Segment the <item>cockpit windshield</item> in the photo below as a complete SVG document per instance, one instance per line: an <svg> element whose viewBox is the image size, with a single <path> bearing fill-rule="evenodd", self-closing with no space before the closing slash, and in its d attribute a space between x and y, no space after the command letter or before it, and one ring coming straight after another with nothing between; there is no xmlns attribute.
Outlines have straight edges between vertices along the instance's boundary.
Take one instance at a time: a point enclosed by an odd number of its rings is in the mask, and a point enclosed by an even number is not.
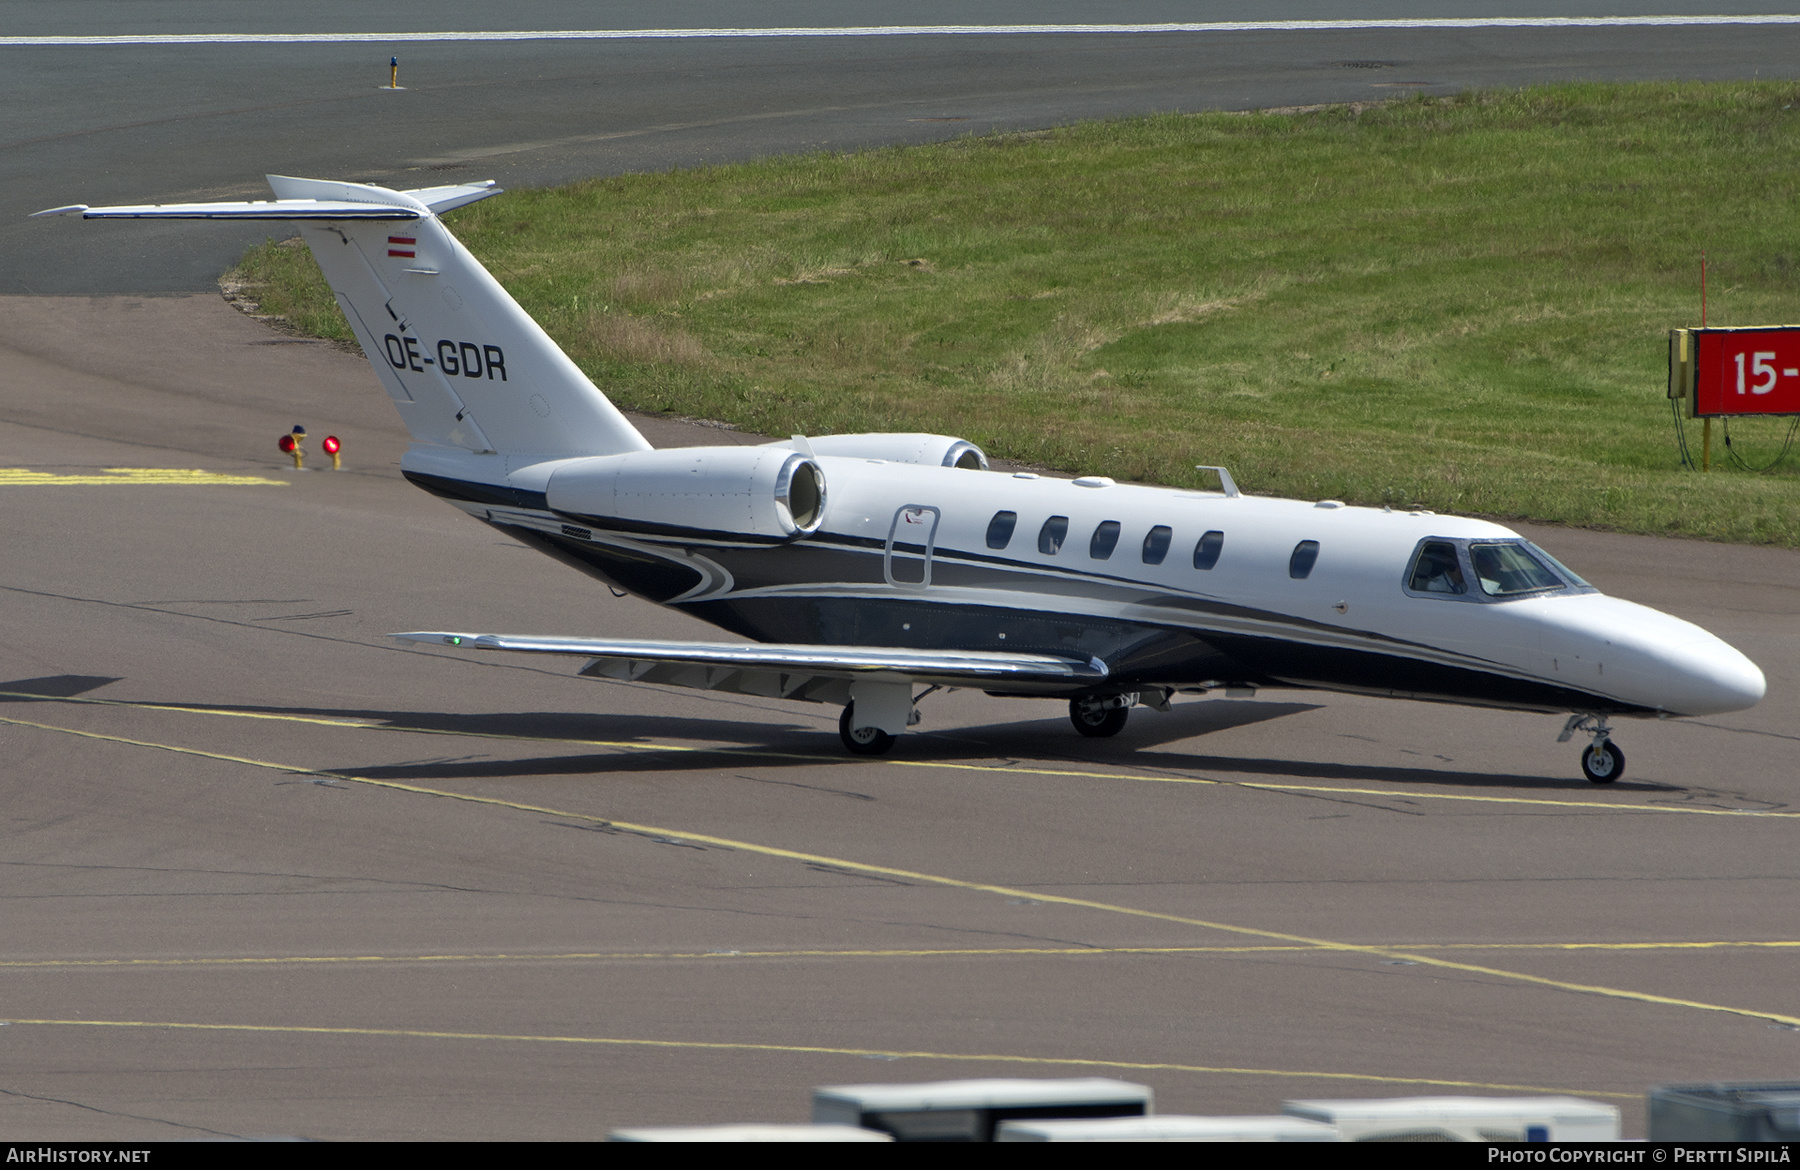
<svg viewBox="0 0 1800 1170"><path fill-rule="evenodd" d="M1533 556L1535 548L1522 542L1470 544L1471 562L1483 592L1490 596L1501 597L1565 587L1563 579Z"/></svg>
<svg viewBox="0 0 1800 1170"><path fill-rule="evenodd" d="M1571 585L1585 589L1591 589L1591 585L1559 560L1540 547L1528 541L1523 544L1534 557L1549 566L1558 573Z"/></svg>

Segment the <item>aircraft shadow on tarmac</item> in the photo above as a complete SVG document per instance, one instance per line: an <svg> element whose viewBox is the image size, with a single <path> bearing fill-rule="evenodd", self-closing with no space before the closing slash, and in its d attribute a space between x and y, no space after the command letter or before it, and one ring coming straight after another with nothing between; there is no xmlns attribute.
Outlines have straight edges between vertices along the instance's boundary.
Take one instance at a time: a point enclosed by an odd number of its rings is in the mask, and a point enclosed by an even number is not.
<svg viewBox="0 0 1800 1170"><path fill-rule="evenodd" d="M366 720L388 730L506 739L564 741L572 748L597 740L620 745L619 751L506 759L455 757L396 764L324 768L319 771L377 779L410 780L487 779L691 771L729 761L736 767L754 766L755 756L783 766L842 766L866 762L839 752L834 736L805 724L599 713L511 712L482 714L254 705L210 705L170 702L153 706L301 718ZM1165 716L1142 711L1115 740L1082 739L1062 720L1043 719L958 728L908 736L897 758L919 762L1052 759L1075 768L1112 765L1161 770L1395 784L1587 790L1586 781L1532 775L1202 754L1165 749L1164 745L1316 710L1320 704L1238 700L1184 704ZM64 675L0 682L0 702L47 702L78 697L121 679L101 676ZM680 751L661 750L656 741L723 739L742 746L700 746ZM1624 783L1612 790L1672 791L1669 784Z"/></svg>
<svg viewBox="0 0 1800 1170"><path fill-rule="evenodd" d="M1067 722L1046 720L957 729L940 735L916 735L904 743L905 759L962 759L972 754L1011 755L1023 759L1059 758L1074 766L1126 766L1184 773L1212 773L1398 784L1586 790L1592 787L1585 780L1499 772L1348 764L1302 760L1204 754L1171 750L1164 746L1203 735L1318 710L1323 704L1234 700L1186 704L1165 715L1139 711L1116 739L1083 740L1073 736ZM1619 783L1612 790L1665 791L1666 785Z"/></svg>
<svg viewBox="0 0 1800 1170"><path fill-rule="evenodd" d="M0 702L33 702L41 699L72 698L121 680L115 677L99 676L61 675L26 679L0 683Z"/></svg>

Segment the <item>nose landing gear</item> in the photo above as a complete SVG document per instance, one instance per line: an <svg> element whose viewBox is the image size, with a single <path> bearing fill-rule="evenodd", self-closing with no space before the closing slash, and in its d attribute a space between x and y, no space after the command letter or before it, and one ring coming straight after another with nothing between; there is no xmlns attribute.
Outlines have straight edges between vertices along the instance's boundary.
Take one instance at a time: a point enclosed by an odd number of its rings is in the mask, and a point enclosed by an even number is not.
<svg viewBox="0 0 1800 1170"><path fill-rule="evenodd" d="M1567 720L1557 742L1567 742L1577 731L1589 733L1592 737L1591 744L1581 752L1581 770L1589 781L1596 784L1610 784L1624 774L1625 754L1610 739L1611 729L1604 716L1572 714Z"/></svg>

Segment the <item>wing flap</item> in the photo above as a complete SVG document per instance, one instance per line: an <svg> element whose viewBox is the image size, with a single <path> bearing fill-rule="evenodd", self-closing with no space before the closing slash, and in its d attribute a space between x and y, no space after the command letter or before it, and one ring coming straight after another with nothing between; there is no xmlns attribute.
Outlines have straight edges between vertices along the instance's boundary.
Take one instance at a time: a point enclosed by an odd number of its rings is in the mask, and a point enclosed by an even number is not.
<svg viewBox="0 0 1800 1170"><path fill-rule="evenodd" d="M580 673L592 676L823 702L847 702L850 681L879 677L893 681L1006 689L1071 689L1105 681L1109 670L1099 659L1001 652L871 647L646 641L434 632L392 634L401 643L584 657L592 660Z"/></svg>

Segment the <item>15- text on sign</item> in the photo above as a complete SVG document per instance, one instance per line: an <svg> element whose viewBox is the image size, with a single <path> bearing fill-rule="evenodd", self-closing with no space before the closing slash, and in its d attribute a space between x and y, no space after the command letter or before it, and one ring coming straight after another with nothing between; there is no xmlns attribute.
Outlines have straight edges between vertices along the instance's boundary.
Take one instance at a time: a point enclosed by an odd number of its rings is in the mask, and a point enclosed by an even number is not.
<svg viewBox="0 0 1800 1170"><path fill-rule="evenodd" d="M1693 416L1772 415L1800 414L1800 326L1692 330L1694 353Z"/></svg>

